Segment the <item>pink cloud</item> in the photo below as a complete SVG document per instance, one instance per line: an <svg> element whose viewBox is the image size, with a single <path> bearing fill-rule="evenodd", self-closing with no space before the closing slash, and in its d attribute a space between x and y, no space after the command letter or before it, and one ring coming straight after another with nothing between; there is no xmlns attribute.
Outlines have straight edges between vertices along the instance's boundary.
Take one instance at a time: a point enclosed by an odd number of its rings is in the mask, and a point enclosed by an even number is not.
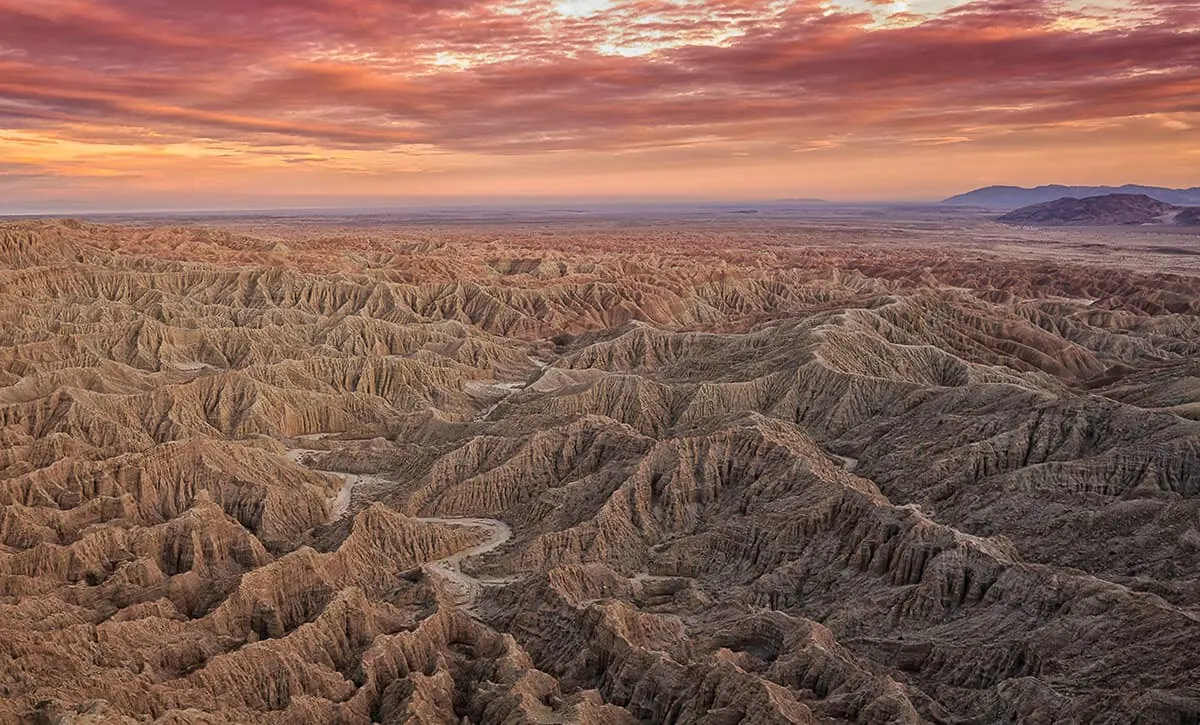
<svg viewBox="0 0 1200 725"><path fill-rule="evenodd" d="M828 13L826 4L805 0L776 13L765 0L717 0L683 5L659 0L632 0L580 17L558 15L551 0L514 7L502 0L434 2L423 0L264 0L217 0L199 5L155 0L67 0L35 4L0 0L0 128L33 130L64 139L125 142L147 133L162 141L236 142L253 145L304 144L333 148L386 150L416 144L450 152L499 154L665 148L708 141L823 148L824 139L926 143L928 139L974 139L1012 130L1051 129L1074 123L1200 111L1200 24L1189 0L1132 0L1123 15L1097 18L1040 0L977 0L932 17L879 26L870 13Z"/></svg>

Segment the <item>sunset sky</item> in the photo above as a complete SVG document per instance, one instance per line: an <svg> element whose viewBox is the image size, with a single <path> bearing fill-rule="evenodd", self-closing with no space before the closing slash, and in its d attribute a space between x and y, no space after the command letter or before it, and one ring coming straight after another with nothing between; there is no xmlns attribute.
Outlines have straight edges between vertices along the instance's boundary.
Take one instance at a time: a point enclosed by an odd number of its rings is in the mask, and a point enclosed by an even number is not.
<svg viewBox="0 0 1200 725"><path fill-rule="evenodd" d="M933 199L986 184L1093 183L1200 184L1200 2L1190 0L1037 1L867 0L448 0L0 0L0 211L317 206L431 199L568 198L724 198Z"/></svg>

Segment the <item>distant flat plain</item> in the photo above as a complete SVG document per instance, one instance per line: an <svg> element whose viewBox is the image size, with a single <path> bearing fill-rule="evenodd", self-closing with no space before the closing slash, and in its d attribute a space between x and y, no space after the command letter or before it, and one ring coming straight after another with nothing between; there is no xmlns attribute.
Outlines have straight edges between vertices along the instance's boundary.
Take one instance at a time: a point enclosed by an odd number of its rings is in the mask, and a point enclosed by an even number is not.
<svg viewBox="0 0 1200 725"><path fill-rule="evenodd" d="M179 225L220 228L265 237L288 239L311 235L377 233L388 230L500 233L535 231L544 234L568 234L572 231L708 231L749 239L759 235L787 236L793 244L842 244L858 246L928 245L961 255L980 255L981 259L1002 257L1041 258L1067 263L1097 264L1134 270L1200 274L1200 229L1164 225L1037 228L994 222L1001 212L987 209L922 204L746 203L706 204L618 204L563 206L417 206L393 209L326 209L231 212L172 212L83 214L74 217L92 222L144 226Z"/></svg>

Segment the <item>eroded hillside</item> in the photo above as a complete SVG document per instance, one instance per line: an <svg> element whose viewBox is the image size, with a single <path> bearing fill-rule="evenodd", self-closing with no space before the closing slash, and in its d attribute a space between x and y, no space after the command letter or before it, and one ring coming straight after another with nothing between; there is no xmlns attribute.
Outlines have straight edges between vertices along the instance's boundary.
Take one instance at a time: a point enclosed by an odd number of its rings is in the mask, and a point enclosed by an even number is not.
<svg viewBox="0 0 1200 725"><path fill-rule="evenodd" d="M891 244L852 244L849 233L523 229L227 232L191 227L145 229L55 221L0 225L0 722L325 723L938 723L1189 723L1200 717L1200 286L1198 277L972 254L904 239Z"/></svg>

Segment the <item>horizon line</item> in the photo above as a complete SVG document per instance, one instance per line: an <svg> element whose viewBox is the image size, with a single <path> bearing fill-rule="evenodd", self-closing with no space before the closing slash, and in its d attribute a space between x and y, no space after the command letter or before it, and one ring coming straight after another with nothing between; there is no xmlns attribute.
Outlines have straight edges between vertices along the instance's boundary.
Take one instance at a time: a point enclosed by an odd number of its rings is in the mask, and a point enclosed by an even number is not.
<svg viewBox="0 0 1200 725"><path fill-rule="evenodd" d="M494 210L555 211L566 212L610 209L614 207L634 208L641 207L751 207L757 205L798 205L824 207L878 206L923 206L940 204L942 199L915 200L909 199L840 200L798 197L794 198L736 199L688 198L634 199L589 199L565 198L527 199L523 198L470 200L449 198L420 201L371 204L224 207L216 206L185 208L172 207L152 208L48 208L21 210L0 210L0 218L68 218L74 216L143 216L193 214L211 215L240 214L349 212L368 214L407 211L477 209Z"/></svg>

